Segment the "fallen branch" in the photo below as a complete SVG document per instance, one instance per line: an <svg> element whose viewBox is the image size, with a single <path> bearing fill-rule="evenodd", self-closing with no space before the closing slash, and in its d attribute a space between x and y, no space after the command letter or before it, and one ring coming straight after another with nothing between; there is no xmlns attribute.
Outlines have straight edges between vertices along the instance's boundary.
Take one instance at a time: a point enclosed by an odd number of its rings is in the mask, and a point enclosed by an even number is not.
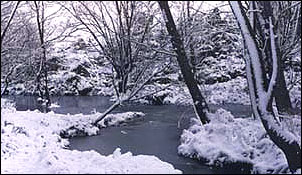
<svg viewBox="0 0 302 175"><path fill-rule="evenodd" d="M98 122L105 118L108 114L119 106L123 103L134 99L132 99L143 87L144 86L156 75L161 72L165 69L167 68L170 63L169 63L165 65L159 70L154 73L140 85L137 89L130 93L130 95L126 96L127 97L122 96L111 106L99 117L97 118L93 124L96 125L97 125Z"/></svg>

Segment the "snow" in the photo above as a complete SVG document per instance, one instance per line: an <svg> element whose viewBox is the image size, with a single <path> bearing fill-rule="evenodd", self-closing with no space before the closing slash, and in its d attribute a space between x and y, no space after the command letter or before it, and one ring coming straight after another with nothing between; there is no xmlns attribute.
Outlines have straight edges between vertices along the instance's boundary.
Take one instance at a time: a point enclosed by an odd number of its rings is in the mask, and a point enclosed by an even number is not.
<svg viewBox="0 0 302 175"><path fill-rule="evenodd" d="M67 94L78 95L83 95L78 92L86 89L91 89L88 93L88 95L113 95L113 89L110 84L110 79L108 75L112 74L112 70L111 66L99 53L94 50L87 44L84 50L79 50L74 48L74 45L79 38L75 37L70 41L63 41L58 43L52 47L53 51L49 54L50 60L48 61L55 63L58 67L58 69L49 73L49 87L51 95L63 95Z"/></svg>
<svg viewBox="0 0 302 175"><path fill-rule="evenodd" d="M193 119L194 124L188 130L184 130L181 137L181 144L178 148L179 154L193 158L196 157L202 159L206 159L209 165L222 165L228 162L242 162L254 165L252 171L254 173L278 173L287 171L287 162L285 156L279 148L270 140L265 131L260 120L255 120L251 118L236 118L229 112L223 109L218 109L216 113L208 115L211 121L209 124L202 125L195 119ZM289 119L294 123L288 123L288 125L292 125L292 133L301 142L301 118L294 117L296 120Z"/></svg>
<svg viewBox="0 0 302 175"><path fill-rule="evenodd" d="M134 112L136 113L131 112L127 112L125 113L110 115L106 116L105 118L98 123L101 127L114 126L120 125L121 124L125 122L125 121L129 121L134 119L135 118L139 118L145 116L145 114L141 112Z"/></svg>
<svg viewBox="0 0 302 175"><path fill-rule="evenodd" d="M301 84L298 84L294 85L292 89L288 92L290 92L290 96L293 107L300 108L301 110Z"/></svg>
<svg viewBox="0 0 302 175"><path fill-rule="evenodd" d="M75 50L72 45L77 41L76 37L70 37L68 41L64 41L56 43L49 54L49 61L54 63L58 66L58 70L49 71L48 75L50 95L81 95L80 91L92 89L85 95L97 95L114 96L114 91L111 80L112 68L108 62L106 62L104 58L97 53L89 50L92 49L88 46L87 50ZM246 80L240 76L223 83L217 83L210 85L200 85L200 89L204 92L207 102L215 104L222 103L234 103L249 104L248 93L243 91L246 89ZM171 87L161 93L169 93L169 96L164 99L164 103L173 104L179 104L184 105L191 104L191 100L190 95L184 83L178 81L178 73L172 72L172 73L161 75L171 80ZM227 59L215 62L214 64L219 64L218 68L222 70L221 74L217 68L213 71L206 67L207 75L205 75L218 78L222 76L230 76L227 72L231 70L240 70L245 66L242 60L235 56L228 56ZM22 84L9 83L8 90L10 95L23 94L32 94L35 85L30 81ZM166 84L154 84L146 86L139 95L144 95L148 94L153 90L157 90L168 85ZM84 67L89 72L90 76L84 76L73 71L80 66ZM148 103L148 101L143 99L139 101L143 103ZM217 60L212 58L209 60Z"/></svg>
<svg viewBox="0 0 302 175"><path fill-rule="evenodd" d="M68 115L56 114L52 112L46 113L41 113L37 111L17 111L9 101L1 99L1 173L46 173L50 174L65 173L80 174L93 173L174 173L180 174L182 171L177 170L170 164L162 161L155 156L141 155L134 155L130 152L123 154L118 147L111 155L105 156L93 150L85 151L70 150L66 149L69 143L68 140L61 137L60 133L69 128L73 127L90 135L96 134L100 129L89 124L99 113L88 115L77 114L75 115ZM133 115L127 113L125 114L115 114L108 116L113 118L113 116L129 119ZM103 125L104 127L121 121L122 119L117 120L111 120L108 125ZM70 130L70 135L76 134Z"/></svg>
<svg viewBox="0 0 302 175"><path fill-rule="evenodd" d="M250 100L248 92L247 83L246 79L242 77L238 77L226 82L221 83L217 83L209 85L200 85L199 87L204 96L206 100L209 104L219 104L232 103L248 105L250 104ZM190 96L189 92L187 88L184 84L179 83L169 87L165 90L156 94L162 94L166 93L169 94L164 100L164 104L168 104L187 105L194 104ZM151 91L150 89L147 90Z"/></svg>
<svg viewBox="0 0 302 175"><path fill-rule="evenodd" d="M208 103L215 104L233 103L240 104L249 105L250 103L247 87L247 80L242 77L238 77L236 78L226 82L220 83L216 83L212 85L206 85L202 88L203 90L201 91L206 91L206 98L208 102Z"/></svg>
<svg viewBox="0 0 302 175"><path fill-rule="evenodd" d="M51 108L57 108L61 106L57 104L59 103L55 102L57 103L50 103L52 104L48 107Z"/></svg>

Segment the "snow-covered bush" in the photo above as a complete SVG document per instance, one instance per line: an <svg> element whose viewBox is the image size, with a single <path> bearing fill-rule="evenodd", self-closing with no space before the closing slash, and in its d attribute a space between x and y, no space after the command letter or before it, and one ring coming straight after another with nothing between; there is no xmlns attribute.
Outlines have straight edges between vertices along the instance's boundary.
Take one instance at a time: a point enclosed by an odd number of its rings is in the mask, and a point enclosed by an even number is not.
<svg viewBox="0 0 302 175"><path fill-rule="evenodd" d="M249 91L248 93L247 80L242 77L238 77L236 78L226 82L220 83L214 83L216 84L202 86L202 90L206 93L206 98L210 104L217 104L232 103L249 105L250 104Z"/></svg>
<svg viewBox="0 0 302 175"><path fill-rule="evenodd" d="M249 105L250 103L249 93L248 91L247 82L245 78L241 77L236 78L226 82L221 83L217 83L209 85L201 85L199 86L206 99L208 103L213 104L222 104L227 103L240 104ZM163 91L159 93L163 94L165 93L169 95L164 99L164 103L169 104L173 104L188 105L192 103L192 99L191 98L188 90L185 86L184 84L180 83L178 84L174 84Z"/></svg>

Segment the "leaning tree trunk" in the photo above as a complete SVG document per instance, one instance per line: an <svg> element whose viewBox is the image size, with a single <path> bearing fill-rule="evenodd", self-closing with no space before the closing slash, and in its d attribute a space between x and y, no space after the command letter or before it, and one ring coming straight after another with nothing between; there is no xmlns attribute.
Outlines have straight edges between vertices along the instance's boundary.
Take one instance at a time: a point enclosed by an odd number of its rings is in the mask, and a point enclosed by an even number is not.
<svg viewBox="0 0 302 175"><path fill-rule="evenodd" d="M243 7L241 3L237 1L229 1L233 12L238 22L239 27L241 31L245 46L249 56L245 58L249 64L250 68L246 69L248 71L246 75L252 76L247 79L250 81L249 86L251 85L254 87L248 87L253 89L255 95L251 96L254 98L252 105L254 106L253 111L254 115L259 116L264 127L267 133L273 142L282 150L286 157L290 171L294 172L301 167L301 149L297 140L292 134L283 128L274 118L274 114L271 109L272 103L273 91L277 76L278 66L278 62L275 44L274 34L273 29L272 19L270 18L269 28L271 49L272 49L273 69L270 81L267 89L263 85L263 81L268 81L267 79L263 79L262 75L266 71L261 67L260 62L262 55L260 52L258 45L255 39L255 34L244 11Z"/></svg>
<svg viewBox="0 0 302 175"><path fill-rule="evenodd" d="M7 31L9 27L12 20L13 19L17 9L18 9L18 7L21 1L17 1L15 6L11 14L10 15L9 19L6 25L6 26L3 27L3 32L1 34L0 40L1 38L0 45L2 49L2 45Z"/></svg>
<svg viewBox="0 0 302 175"><path fill-rule="evenodd" d="M193 104L196 114L200 119L203 124L208 123L209 121L208 116L207 118L208 107L206 102L200 91L194 78L194 75L190 67L185 51L183 43L180 38L180 36L177 30L172 16L167 1L158 1L160 7L163 14L163 18L165 19L166 27L171 38L172 45L177 55L177 60L184 78L184 80L188 88L190 93L193 100Z"/></svg>

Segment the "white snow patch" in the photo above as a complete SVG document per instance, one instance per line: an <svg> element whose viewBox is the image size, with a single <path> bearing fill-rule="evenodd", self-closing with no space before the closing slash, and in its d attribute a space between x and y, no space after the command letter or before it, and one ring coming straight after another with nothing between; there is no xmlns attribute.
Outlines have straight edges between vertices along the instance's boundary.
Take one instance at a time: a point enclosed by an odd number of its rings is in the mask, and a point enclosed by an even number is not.
<svg viewBox="0 0 302 175"><path fill-rule="evenodd" d="M57 103L51 103L50 107L48 108L57 108L61 106Z"/></svg>
<svg viewBox="0 0 302 175"><path fill-rule="evenodd" d="M145 116L145 114L141 112L126 112L124 113L116 114L112 115L112 114L105 117L104 119L97 123L102 127L111 126L116 126L121 124L127 121L134 120L132 119L139 118Z"/></svg>

